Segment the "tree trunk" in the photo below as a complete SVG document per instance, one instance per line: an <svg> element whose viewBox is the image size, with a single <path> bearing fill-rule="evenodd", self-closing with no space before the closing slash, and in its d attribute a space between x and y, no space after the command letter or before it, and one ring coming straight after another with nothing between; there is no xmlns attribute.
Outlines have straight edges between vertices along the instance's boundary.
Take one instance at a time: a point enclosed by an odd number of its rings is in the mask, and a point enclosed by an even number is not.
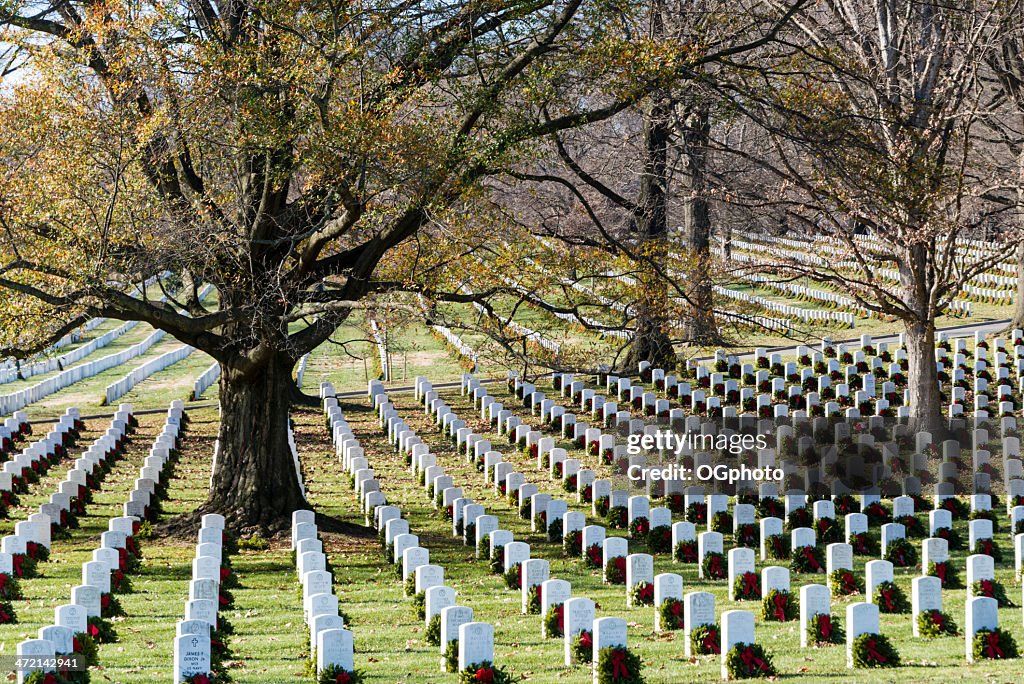
<svg viewBox="0 0 1024 684"><path fill-rule="evenodd" d="M942 424L942 404L939 389L935 357L935 331L934 320L926 323L910 322L906 323L906 337L908 364L910 413L910 423L914 430L936 431Z"/></svg>
<svg viewBox="0 0 1024 684"><path fill-rule="evenodd" d="M177 521L171 526L186 529L205 513L218 513L224 516L228 527L239 533L273 534L289 529L292 511L310 508L300 489L288 438L289 409L296 387L292 377L294 361L289 355L278 354L264 368L254 373L244 374L225 364L220 383L220 410L219 447L207 500L192 516Z"/></svg>
<svg viewBox="0 0 1024 684"><path fill-rule="evenodd" d="M1018 244L1016 251L1017 269L1017 290L1015 301L1014 309L1008 329L1010 331L1016 328L1024 328L1024 241Z"/></svg>
<svg viewBox="0 0 1024 684"><path fill-rule="evenodd" d="M683 201L683 232L689 255L688 274L689 287L687 293L691 300L685 326L687 339L693 344L704 345L719 343L719 336L713 313L711 265L711 223L707 183L707 158L710 135L710 120L706 108L695 107L686 112L682 134L682 167L680 176L685 188L681 193Z"/></svg>
<svg viewBox="0 0 1024 684"><path fill-rule="evenodd" d="M639 361L648 361L659 368L675 368L676 359L671 340L665 329L668 319L668 294L667 285L655 266L663 268L667 257L667 170L672 102L668 97L655 97L644 115L644 141L645 157L633 227L636 236L637 250L648 260L638 264L638 291L635 305L636 332L619 366L620 373L636 373Z"/></svg>

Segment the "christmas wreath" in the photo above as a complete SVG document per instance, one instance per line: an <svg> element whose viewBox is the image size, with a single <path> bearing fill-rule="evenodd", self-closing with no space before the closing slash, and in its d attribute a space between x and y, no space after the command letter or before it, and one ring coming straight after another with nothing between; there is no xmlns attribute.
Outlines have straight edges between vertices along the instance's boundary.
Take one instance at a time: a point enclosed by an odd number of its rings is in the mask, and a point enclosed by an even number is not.
<svg viewBox="0 0 1024 684"><path fill-rule="evenodd" d="M117 635L110 622L100 617L93 616L88 618L87 627L87 634L98 643L113 643L117 641Z"/></svg>
<svg viewBox="0 0 1024 684"><path fill-rule="evenodd" d="M710 527L710 531L724 534L731 533L733 528L733 519L731 514L726 511L717 511L712 517Z"/></svg>
<svg viewBox="0 0 1024 684"><path fill-rule="evenodd" d="M576 473L564 478L562 482L562 487L565 492L570 493L575 493L577 490L577 477Z"/></svg>
<svg viewBox="0 0 1024 684"><path fill-rule="evenodd" d="M517 590L521 589L522 573L521 564L517 563L504 571L503 575L506 587L510 589Z"/></svg>
<svg viewBox="0 0 1024 684"><path fill-rule="evenodd" d="M639 657L624 646L602 648L598 655L598 660L595 672L597 684L643 684L644 680L641 674L642 666Z"/></svg>
<svg viewBox="0 0 1024 684"><path fill-rule="evenodd" d="M895 567L901 568L914 566L917 562L917 552L915 547L905 538L897 538L889 541L887 545L885 557Z"/></svg>
<svg viewBox="0 0 1024 684"><path fill-rule="evenodd" d="M926 610L920 612L917 617L917 624L920 635L928 638L932 638L949 635L956 635L958 631L956 623L944 612L937 610Z"/></svg>
<svg viewBox="0 0 1024 684"><path fill-rule="evenodd" d="M963 588L962 581L954 566L948 561L942 561L940 562L929 562L926 574L929 576L939 577L942 588Z"/></svg>
<svg viewBox="0 0 1024 684"><path fill-rule="evenodd" d="M458 671L458 639L450 639L446 645L444 656L445 670L449 673L454 673Z"/></svg>
<svg viewBox="0 0 1024 684"><path fill-rule="evenodd" d="M672 531L670 526L666 525L661 525L650 529L646 536L646 544L648 551L655 554L670 553L672 548Z"/></svg>
<svg viewBox="0 0 1024 684"><path fill-rule="evenodd" d="M658 609L660 618L660 626L662 630L666 631L683 629L684 625L684 617L683 604L681 600L676 598L668 598L662 602Z"/></svg>
<svg viewBox="0 0 1024 684"><path fill-rule="evenodd" d="M839 524L835 518L822 517L817 519L814 524L818 543L823 544L835 543L841 541L843 532Z"/></svg>
<svg viewBox="0 0 1024 684"><path fill-rule="evenodd" d="M527 597L527 614L540 614L542 605L542 586L538 584L530 588Z"/></svg>
<svg viewBox="0 0 1024 684"><path fill-rule="evenodd" d="M441 634L440 630L441 626L441 617L439 613L432 616L425 630L425 639L428 644L432 646L439 646Z"/></svg>
<svg viewBox="0 0 1024 684"><path fill-rule="evenodd" d="M790 549L782 535L778 534L767 536L764 541L766 555L769 559L776 560L781 560L788 559L790 555Z"/></svg>
<svg viewBox="0 0 1024 684"><path fill-rule="evenodd" d="M551 524L547 526L546 531L547 540L551 543L555 543L562 539L563 519L556 519L551 522Z"/></svg>
<svg viewBox="0 0 1024 684"><path fill-rule="evenodd" d="M787 525L790 530L805 527L810 527L812 523L812 515L807 507L800 507L790 511L787 517Z"/></svg>
<svg viewBox="0 0 1024 684"><path fill-rule="evenodd" d="M425 619L425 591L419 591L413 597L413 606L417 619L421 621Z"/></svg>
<svg viewBox="0 0 1024 684"><path fill-rule="evenodd" d="M563 555L572 558L579 557L582 552L582 530L573 530L563 536Z"/></svg>
<svg viewBox="0 0 1024 684"><path fill-rule="evenodd" d="M766 621L785 622L798 618L798 602L789 591L773 589L767 593L762 602L761 613L762 619Z"/></svg>
<svg viewBox="0 0 1024 684"><path fill-rule="evenodd" d="M337 665L332 665L324 668L320 673L317 679L318 684L361 684L364 680L362 672L357 670L349 671Z"/></svg>
<svg viewBox="0 0 1024 684"><path fill-rule="evenodd" d="M626 558L622 556L618 556L609 559L605 565L604 572L604 578L607 583L615 585L621 584L625 584L626 578Z"/></svg>
<svg viewBox="0 0 1024 684"><path fill-rule="evenodd" d="M584 566L591 569L598 569L602 567L603 559L603 552L601 544L592 544L587 549L584 558Z"/></svg>
<svg viewBox="0 0 1024 684"><path fill-rule="evenodd" d="M841 626L835 622L830 614L824 613L814 614L809 620L807 630L808 642L817 646L842 643L844 639L844 632Z"/></svg>
<svg viewBox="0 0 1024 684"><path fill-rule="evenodd" d="M847 541L852 547L855 555L877 556L879 552L879 545L877 540L866 532L861 532L850 534Z"/></svg>
<svg viewBox="0 0 1024 684"><path fill-rule="evenodd" d="M689 505L686 510L686 520L698 526L706 525L707 517L707 507L705 503L695 502Z"/></svg>
<svg viewBox="0 0 1024 684"><path fill-rule="evenodd" d="M864 586L863 581L850 570L845 568L841 568L833 571L830 577L830 584L832 592L837 596L844 596L864 593Z"/></svg>
<svg viewBox="0 0 1024 684"><path fill-rule="evenodd" d="M905 594L895 583L889 581L885 581L880 583L876 586L873 598L873 602L877 605L880 613L905 613L909 611L910 607Z"/></svg>
<svg viewBox="0 0 1024 684"><path fill-rule="evenodd" d="M832 500L837 514L844 516L851 513L860 513L860 504L855 497L849 494L842 494L837 496Z"/></svg>
<svg viewBox="0 0 1024 684"><path fill-rule="evenodd" d="M745 523L737 526L735 533L736 546L754 548L758 545L758 531L757 526L751 523Z"/></svg>
<svg viewBox="0 0 1024 684"><path fill-rule="evenodd" d="M621 506L616 506L609 509L606 516L606 520L609 527L613 529L627 529L628 525L628 511L627 507Z"/></svg>
<svg viewBox="0 0 1024 684"><path fill-rule="evenodd" d="M11 602L7 600L0 601L0 624L13 624L17 622L17 615Z"/></svg>
<svg viewBox="0 0 1024 684"><path fill-rule="evenodd" d="M72 641L73 652L82 656L87 665L94 665L98 663L98 647L94 639L83 633L79 632L74 635Z"/></svg>
<svg viewBox="0 0 1024 684"><path fill-rule="evenodd" d="M106 592L101 594L100 600L101 612L101 616L106 618L125 616L125 612L118 598L112 593Z"/></svg>
<svg viewBox="0 0 1024 684"><path fill-rule="evenodd" d="M921 538L925 536L925 531L920 519L913 515L906 515L895 519L895 522L904 525L906 536L912 538Z"/></svg>
<svg viewBox="0 0 1024 684"><path fill-rule="evenodd" d="M710 624L700 625L691 629L690 636L691 652L698 655L720 654L720 637L719 628L717 624Z"/></svg>
<svg viewBox="0 0 1024 684"><path fill-rule="evenodd" d="M593 645L592 632L588 630L581 630L572 638L571 645L572 652L576 663L591 663L593 658Z"/></svg>
<svg viewBox="0 0 1024 684"><path fill-rule="evenodd" d="M934 531L933 536L947 541L947 546L950 551L955 550L962 550L964 547L963 539L959 532L951 527L941 527Z"/></svg>
<svg viewBox="0 0 1024 684"><path fill-rule="evenodd" d="M974 583L972 587L972 595L976 597L986 597L995 599L1000 607L1012 607L1014 604L1010 601L1002 584L998 581L987 579L982 579Z"/></svg>
<svg viewBox="0 0 1024 684"><path fill-rule="evenodd" d="M782 501L775 497L760 498L757 504L757 509L759 518L767 518L771 517L778 518L782 518L784 514L784 505Z"/></svg>
<svg viewBox="0 0 1024 684"><path fill-rule="evenodd" d="M1012 636L998 627L993 630L979 630L975 633L972 644L972 652L975 660L988 659L1010 659L1018 657L1017 646Z"/></svg>
<svg viewBox="0 0 1024 684"><path fill-rule="evenodd" d="M17 577L6 573L0 573L0 600L17 600L23 598L21 587Z"/></svg>
<svg viewBox="0 0 1024 684"><path fill-rule="evenodd" d="M607 495L597 496L593 503L593 508L596 516L601 517L606 517L609 511L610 499Z"/></svg>
<svg viewBox="0 0 1024 684"><path fill-rule="evenodd" d="M761 599L761 591L759 577L757 573L748 571L736 576L733 583L733 592L734 600L741 601L753 601Z"/></svg>
<svg viewBox="0 0 1024 684"><path fill-rule="evenodd" d="M855 667L864 668L897 667L900 663L899 655L887 638L880 634L865 633L857 637L852 644L852 658Z"/></svg>
<svg viewBox="0 0 1024 684"><path fill-rule="evenodd" d="M630 521L628 530L630 538L636 540L645 540L650 530L650 526L648 518L640 516Z"/></svg>
<svg viewBox="0 0 1024 684"><path fill-rule="evenodd" d="M562 637L564 633L564 604L561 603L549 606L544 619L544 633L547 638L555 638Z"/></svg>
<svg viewBox="0 0 1024 684"><path fill-rule="evenodd" d="M491 553L489 561L489 569L492 574L503 574L504 570L504 546L496 546Z"/></svg>
<svg viewBox="0 0 1024 684"><path fill-rule="evenodd" d="M989 555L997 563L1001 561L1003 556L1001 548L990 538L978 539L975 544L972 553Z"/></svg>
<svg viewBox="0 0 1024 684"><path fill-rule="evenodd" d="M778 673L770 657L759 643L738 643L732 647L726 656L725 664L729 679L774 678Z"/></svg>
<svg viewBox="0 0 1024 684"><path fill-rule="evenodd" d="M696 563L698 560L698 548L696 540L683 540L676 544L673 554L674 560L681 563Z"/></svg>
<svg viewBox="0 0 1024 684"><path fill-rule="evenodd" d="M874 526L878 526L891 522L891 513L890 509L877 500L862 509L863 514L867 516L869 525Z"/></svg>
<svg viewBox="0 0 1024 684"><path fill-rule="evenodd" d="M727 578L727 571L723 553L717 552L709 552L704 555L702 563L703 576L705 579L720 580Z"/></svg>
<svg viewBox="0 0 1024 684"><path fill-rule="evenodd" d="M512 676L504 670L494 665L489 661L483 661L483 662L471 665L462 671L459 676L459 684L511 684L514 680Z"/></svg>
<svg viewBox="0 0 1024 684"><path fill-rule="evenodd" d="M404 595L411 598L415 593L415 572L410 572L409 576L406 578L404 586Z"/></svg>
<svg viewBox="0 0 1024 684"><path fill-rule="evenodd" d="M649 606L654 604L654 587L649 581L641 581L630 587L630 594L631 604L635 606Z"/></svg>
<svg viewBox="0 0 1024 684"><path fill-rule="evenodd" d="M821 573L825 572L825 565L822 552L818 546L800 546L792 551L791 568L794 572L801 573Z"/></svg>

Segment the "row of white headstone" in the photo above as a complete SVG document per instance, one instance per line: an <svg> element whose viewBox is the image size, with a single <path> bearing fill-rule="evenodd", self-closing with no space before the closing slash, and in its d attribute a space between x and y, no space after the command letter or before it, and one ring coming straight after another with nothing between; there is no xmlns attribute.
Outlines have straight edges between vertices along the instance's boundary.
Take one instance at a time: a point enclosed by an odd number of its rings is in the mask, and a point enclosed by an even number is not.
<svg viewBox="0 0 1024 684"><path fill-rule="evenodd" d="M0 422L0 454L6 454L10 452L14 449L16 441L28 436L31 432L31 427L27 413L24 411L18 411Z"/></svg>
<svg viewBox="0 0 1024 684"><path fill-rule="evenodd" d="M111 592L111 574L121 569L121 556L128 548L135 531L135 525L143 517L127 514L108 519L108 530L101 534L99 547L93 551L91 559L82 563L82 583L72 588L70 603L55 607L53 624L39 629L38 638L18 643L17 655L43 658L73 654L73 639L80 633L88 634L88 619L101 616L103 595ZM36 516L45 527L33 530L16 525L16 536L23 537L16 543L8 536L2 541L6 551L0 555L0 571L9 572L9 553L18 552L28 540L50 546L50 524L57 524L71 496L82 496L86 474L90 474L112 455L125 434L133 413L130 405L122 405L113 420L112 427L88 449L69 472L58 493L59 500L41 505L39 514L28 519L31 524ZM173 448L176 442L184 406L171 406L164 427L154 446L157 451L170 440ZM136 480L125 509L129 511L138 491L155 492L152 480L141 478ZM54 671L53 667L27 667L17 670L19 684L32 671ZM156 473L157 483L166 463L166 450ZM148 474L153 462L139 474Z"/></svg>
<svg viewBox="0 0 1024 684"><path fill-rule="evenodd" d="M310 656L314 661L318 676L328 667L339 667L348 672L353 672L353 636L351 631L345 628L343 619L339 613L339 601L333 590L333 576L327 568L327 561L322 542L319 538L314 512L310 510L294 511L292 518L291 543L295 555L296 573L302 589L303 613L310 635Z"/></svg>
<svg viewBox="0 0 1024 684"><path fill-rule="evenodd" d="M20 452L4 463L0 476L0 492L12 492L14 484L14 478L23 476L25 470L39 467L40 463L51 458L70 441L71 433L81 425L79 411L75 408L69 408L59 420L47 430L45 436L27 446ZM5 434L4 443L9 445L7 449L14 448L13 436L23 434L28 420L24 412L19 412L7 420L5 426L0 429L0 434Z"/></svg>
<svg viewBox="0 0 1024 684"><path fill-rule="evenodd" d="M393 551L392 563L402 562L403 583L414 576L415 592L424 592L425 621L427 626L435 616L440 616L441 638L440 642L441 670L445 671L444 655L451 641L458 639L458 671L494 660L494 629L492 624L474 621L472 608L456 605L456 591L444 584L444 567L430 564L429 549L420 546L418 536L410 533L409 524L397 506L379 505L372 509L374 526L385 531L384 545L392 544ZM352 473L358 482L367 465L362 449L344 421L333 395L333 386L322 387L326 412L333 421L336 450L346 471ZM409 451L415 445L426 446L397 414L380 383L370 383L370 396L381 416L381 426L388 431L389 440L401 451ZM483 507L459 496L464 506L480 508L478 522L490 517L495 523L493 530L497 529L496 518L484 514ZM434 457L428 452L418 453L421 462L414 463L414 473L424 466L422 456ZM432 487L436 480L452 480L442 472L434 478L425 480ZM483 524L475 533L477 540L487 535ZM454 487L443 488L451 495Z"/></svg>
<svg viewBox="0 0 1024 684"><path fill-rule="evenodd" d="M142 364L131 371L121 378L108 385L105 389L105 405L109 405L127 393L139 383L157 373L184 360L194 352L195 348L189 345L182 345Z"/></svg>
<svg viewBox="0 0 1024 684"><path fill-rule="evenodd" d="M185 605L184 619L178 622L174 641L173 670L174 682L180 682L185 678L198 674L210 676L212 667L211 632L217 629L218 621L224 528L225 520L220 514L207 514L202 517L192 568L188 599Z"/></svg>
<svg viewBox="0 0 1024 684"><path fill-rule="evenodd" d="M219 379L221 372L221 368L219 362L215 362L203 371L194 383L191 398L193 401L197 400Z"/></svg>

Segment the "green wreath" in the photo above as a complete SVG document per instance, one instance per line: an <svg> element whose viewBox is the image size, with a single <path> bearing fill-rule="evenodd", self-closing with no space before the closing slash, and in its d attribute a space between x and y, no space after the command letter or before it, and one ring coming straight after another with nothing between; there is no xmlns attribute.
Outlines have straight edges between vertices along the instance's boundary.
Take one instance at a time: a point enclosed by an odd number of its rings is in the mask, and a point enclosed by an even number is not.
<svg viewBox="0 0 1024 684"><path fill-rule="evenodd" d="M830 576L830 585L833 593L837 596L846 596L864 593L864 584L862 579L846 568L840 568L833 571Z"/></svg>
<svg viewBox="0 0 1024 684"><path fill-rule="evenodd" d="M754 643L738 643L732 647L726 656L726 668L730 679L771 678L778 674L770 656L766 653L761 645Z"/></svg>
<svg viewBox="0 0 1024 684"><path fill-rule="evenodd" d="M900 568L911 567L917 564L917 550L906 538L897 538L889 541L886 548L885 560L887 560L895 567Z"/></svg>
<svg viewBox="0 0 1024 684"><path fill-rule="evenodd" d="M710 527L710 531L725 534L731 533L733 530L733 517L728 511L717 511L712 517Z"/></svg>
<svg viewBox="0 0 1024 684"><path fill-rule="evenodd" d="M959 632L957 625L949 615L939 610L926 610L920 612L916 619L919 633L922 637L933 638L949 635L955 635Z"/></svg>
<svg viewBox="0 0 1024 684"><path fill-rule="evenodd" d="M564 628L564 604L560 603L549 606L544 618L544 633L547 638L557 638L563 636Z"/></svg>
<svg viewBox="0 0 1024 684"><path fill-rule="evenodd" d="M702 563L703 574L705 579L718 580L727 578L727 571L723 553L714 552L707 552L704 557Z"/></svg>
<svg viewBox="0 0 1024 684"><path fill-rule="evenodd" d="M691 629L690 638L691 652L697 655L701 655L720 654L720 631L717 623L712 624L706 624L697 626Z"/></svg>
<svg viewBox="0 0 1024 684"><path fill-rule="evenodd" d="M985 539L978 539L975 544L972 553L977 554L982 554L991 556L996 563L1001 562L1003 557L1002 551L999 545L994 542L990 537Z"/></svg>
<svg viewBox="0 0 1024 684"><path fill-rule="evenodd" d="M624 646L600 648L596 670L597 684L643 684L644 680L642 674L642 664L639 657Z"/></svg>
<svg viewBox="0 0 1024 684"><path fill-rule="evenodd" d="M822 551L819 546L800 546L793 550L790 565L792 570L797 573L824 573L826 569Z"/></svg>
<svg viewBox="0 0 1024 684"><path fill-rule="evenodd" d="M441 617L439 613L431 617L431 618L427 625L425 632L425 639L428 644L432 646L440 646L441 630Z"/></svg>
<svg viewBox="0 0 1024 684"><path fill-rule="evenodd" d="M759 576L754 572L745 572L735 576L733 583L733 592L734 600L739 601L756 601L761 599L761 589Z"/></svg>
<svg viewBox="0 0 1024 684"><path fill-rule="evenodd" d="M905 613L910 610L910 605L905 594L899 586L889 581L885 581L878 584L875 588L873 599L873 603L878 606L880 613L890 614Z"/></svg>
<svg viewBox="0 0 1024 684"><path fill-rule="evenodd" d="M546 533L548 542L555 543L562 539L563 519L558 519L551 522L551 524L547 526Z"/></svg>
<svg viewBox="0 0 1024 684"><path fill-rule="evenodd" d="M582 553L582 530L573 530L563 536L563 555L570 558L578 558Z"/></svg>
<svg viewBox="0 0 1024 684"><path fill-rule="evenodd" d="M698 559L698 546L696 540L682 540L676 544L673 553L673 557L676 562L685 563L696 563Z"/></svg>
<svg viewBox="0 0 1024 684"><path fill-rule="evenodd" d="M865 633L860 635L852 642L852 658L855 668L872 668L897 667L901 664L899 654L886 637L880 634Z"/></svg>
<svg viewBox="0 0 1024 684"><path fill-rule="evenodd" d="M522 569L521 564L517 563L504 571L503 576L505 584L508 589L517 590L521 589Z"/></svg>
<svg viewBox="0 0 1024 684"><path fill-rule="evenodd" d="M1018 657L1018 649L1015 641L1009 633L999 628L992 630L979 630L975 633L972 643L972 652L975 660L990 659L1010 659Z"/></svg>
<svg viewBox="0 0 1024 684"><path fill-rule="evenodd" d="M684 628L684 607L682 601L677 598L667 598L661 604L658 609L660 619L659 623L662 631L672 631Z"/></svg>
<svg viewBox="0 0 1024 684"><path fill-rule="evenodd" d="M784 538L781 534L767 536L764 541L765 550L767 558L773 560L785 560L790 558L790 549Z"/></svg>
<svg viewBox="0 0 1024 684"><path fill-rule="evenodd" d="M625 584L626 578L626 558L622 556L618 556L608 559L604 569L604 578L607 583L615 585Z"/></svg>
<svg viewBox="0 0 1024 684"><path fill-rule="evenodd" d="M629 538L637 540L646 540L647 537L650 531L650 526L648 518L640 516L629 522L628 528Z"/></svg>
<svg viewBox="0 0 1024 684"><path fill-rule="evenodd" d="M628 511L627 507L621 506L610 507L606 515L606 521L608 526L612 529L627 529L628 525Z"/></svg>
<svg viewBox="0 0 1024 684"><path fill-rule="evenodd" d="M631 604L635 606L649 606L654 604L654 587L649 581L641 581L630 587L630 594Z"/></svg>
<svg viewBox="0 0 1024 684"><path fill-rule="evenodd" d="M449 673L454 673L458 671L458 639L450 639L446 645L444 656L445 670Z"/></svg>
<svg viewBox="0 0 1024 684"><path fill-rule="evenodd" d="M572 637L571 645L571 649L576 663L591 663L593 658L593 649L592 632L589 630L582 630Z"/></svg>
<svg viewBox="0 0 1024 684"><path fill-rule="evenodd" d="M98 643L102 644L107 643L113 643L117 641L117 634L110 622L100 617L94 616L88 618L87 627L87 634Z"/></svg>
<svg viewBox="0 0 1024 684"><path fill-rule="evenodd" d="M819 646L842 643L844 640L844 631L840 625L834 620L830 614L824 613L819 613L814 615L809 619L807 629L808 643Z"/></svg>
<svg viewBox="0 0 1024 684"><path fill-rule="evenodd" d="M542 585L538 584L530 588L527 599L527 614L541 614L542 592Z"/></svg>
<svg viewBox="0 0 1024 684"><path fill-rule="evenodd" d="M503 669L496 666L490 661L482 661L484 662L472 664L459 673L459 684L511 684L514 680L512 676Z"/></svg>
<svg viewBox="0 0 1024 684"><path fill-rule="evenodd" d="M364 677L362 672L358 670L349 671L337 665L331 665L324 668L320 673L316 680L318 684L362 684Z"/></svg>
<svg viewBox="0 0 1024 684"><path fill-rule="evenodd" d="M489 569L492 574L503 574L504 570L504 546L495 546L489 560Z"/></svg>
<svg viewBox="0 0 1024 684"><path fill-rule="evenodd" d="M415 589L415 572L410 572L409 576L406 578L404 586L404 592L405 596L410 597L414 596L416 592Z"/></svg>
<svg viewBox="0 0 1024 684"><path fill-rule="evenodd" d="M767 593L762 601L761 614L762 619L766 621L785 622L797 619L799 610L798 602L789 591L773 589Z"/></svg>
<svg viewBox="0 0 1024 684"><path fill-rule="evenodd" d="M972 587L972 595L976 597L987 597L995 599L1000 607L1013 607L1014 605L1007 595L1004 586L999 581L984 579L975 582Z"/></svg>
<svg viewBox="0 0 1024 684"><path fill-rule="evenodd" d="M425 619L425 591L419 591L413 597L413 606L417 619L421 621Z"/></svg>
<svg viewBox="0 0 1024 684"><path fill-rule="evenodd" d="M929 562L926 574L929 576L939 577L942 588L955 589L963 588L963 583L958 573L950 561L944 561L942 562Z"/></svg>

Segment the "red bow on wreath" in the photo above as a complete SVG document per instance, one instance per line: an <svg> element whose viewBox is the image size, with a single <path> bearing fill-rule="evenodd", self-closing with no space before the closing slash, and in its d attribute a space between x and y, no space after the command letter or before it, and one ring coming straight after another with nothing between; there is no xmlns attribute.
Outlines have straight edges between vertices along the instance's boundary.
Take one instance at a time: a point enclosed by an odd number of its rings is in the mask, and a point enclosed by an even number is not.
<svg viewBox="0 0 1024 684"><path fill-rule="evenodd" d="M885 589L880 592L880 595L886 606L887 610L894 610L895 606L892 594L893 594L893 589Z"/></svg>
<svg viewBox="0 0 1024 684"><path fill-rule="evenodd" d="M624 650L614 650L611 656L612 676L613 681L620 678L627 679L632 676L625 662L626 654Z"/></svg>
<svg viewBox="0 0 1024 684"><path fill-rule="evenodd" d="M625 575L626 571L626 558L619 556L614 559L614 565L617 571L621 575Z"/></svg>
<svg viewBox="0 0 1024 684"><path fill-rule="evenodd" d="M580 634L580 643L581 647L587 650L591 650L593 645L591 633L585 631Z"/></svg>
<svg viewBox="0 0 1024 684"><path fill-rule="evenodd" d="M210 684L211 682L210 678L203 674L196 674L192 680L193 684Z"/></svg>
<svg viewBox="0 0 1024 684"><path fill-rule="evenodd" d="M808 546L804 546L802 549L803 554L809 563L812 570L816 571L820 569L820 565L816 559L814 555L812 547Z"/></svg>
<svg viewBox="0 0 1024 684"><path fill-rule="evenodd" d="M560 604L555 608L557 619L558 628L560 631L564 631L564 606Z"/></svg>
<svg viewBox="0 0 1024 684"><path fill-rule="evenodd" d="M350 684L351 680L351 676L346 672L340 672L335 678L335 684Z"/></svg>
<svg viewBox="0 0 1024 684"><path fill-rule="evenodd" d="M751 595L757 593L757 575L753 573L749 572L743 575L743 591L744 595Z"/></svg>
<svg viewBox="0 0 1024 684"><path fill-rule="evenodd" d="M819 633L823 639L828 640L830 639L833 628L831 621L831 617L828 615L821 615L818 622Z"/></svg>
<svg viewBox="0 0 1024 684"><path fill-rule="evenodd" d="M475 681L484 684L493 684L494 678L494 673L492 668L481 668L476 671L474 677Z"/></svg>
<svg viewBox="0 0 1024 684"><path fill-rule="evenodd" d="M786 614L787 596L781 593L776 593L773 598L774 610L774 616L779 621L786 621Z"/></svg>
<svg viewBox="0 0 1024 684"><path fill-rule="evenodd" d="M53 673L46 673L42 681L42 684L58 684L56 677Z"/></svg>
<svg viewBox="0 0 1024 684"><path fill-rule="evenodd" d="M756 665L756 671L767 670L767 663L755 655L751 646L746 646L741 654L741 660L748 672Z"/></svg>
<svg viewBox="0 0 1024 684"><path fill-rule="evenodd" d="M887 662L887 658L878 651L876 649L876 642L874 638L870 638L865 641L865 647L869 659L874 662L883 663Z"/></svg>
<svg viewBox="0 0 1024 684"><path fill-rule="evenodd" d="M980 586L981 592L983 596L991 598L994 592L993 589L992 580L980 580Z"/></svg>
<svg viewBox="0 0 1024 684"><path fill-rule="evenodd" d="M935 568L937 577L938 577L943 585L945 584L945 580L947 569L945 562L941 562L936 564Z"/></svg>
<svg viewBox="0 0 1024 684"><path fill-rule="evenodd" d="M719 556L712 556L709 563L709 569L712 575L717 576L720 572L720 568L721 560Z"/></svg>
<svg viewBox="0 0 1024 684"><path fill-rule="evenodd" d="M716 654L720 654L720 648L718 642L718 636L716 631L712 629L707 632L702 643L702 647L706 651L712 652Z"/></svg>
<svg viewBox="0 0 1024 684"><path fill-rule="evenodd" d="M999 648L999 635L994 632L989 632L986 637L986 644L987 654L989 658L1003 658L1003 650Z"/></svg>
<svg viewBox="0 0 1024 684"><path fill-rule="evenodd" d="M101 609L107 608L110 604L111 598L109 593L105 593L101 595Z"/></svg>
<svg viewBox="0 0 1024 684"><path fill-rule="evenodd" d="M88 624L88 634L90 637L97 638L99 635L99 631L97 627L92 624Z"/></svg>
<svg viewBox="0 0 1024 684"><path fill-rule="evenodd" d="M12 559L13 567L15 572L18 577L22 577L23 573L22 565L23 563L23 554L14 554Z"/></svg>
<svg viewBox="0 0 1024 684"><path fill-rule="evenodd" d="M674 601L670 606L670 612L674 617L678 617L682 611L682 605L679 601Z"/></svg>
<svg viewBox="0 0 1024 684"><path fill-rule="evenodd" d="M944 624L945 620L944 616L938 611L932 611L930 617L932 622L934 626L941 630L944 628Z"/></svg>

